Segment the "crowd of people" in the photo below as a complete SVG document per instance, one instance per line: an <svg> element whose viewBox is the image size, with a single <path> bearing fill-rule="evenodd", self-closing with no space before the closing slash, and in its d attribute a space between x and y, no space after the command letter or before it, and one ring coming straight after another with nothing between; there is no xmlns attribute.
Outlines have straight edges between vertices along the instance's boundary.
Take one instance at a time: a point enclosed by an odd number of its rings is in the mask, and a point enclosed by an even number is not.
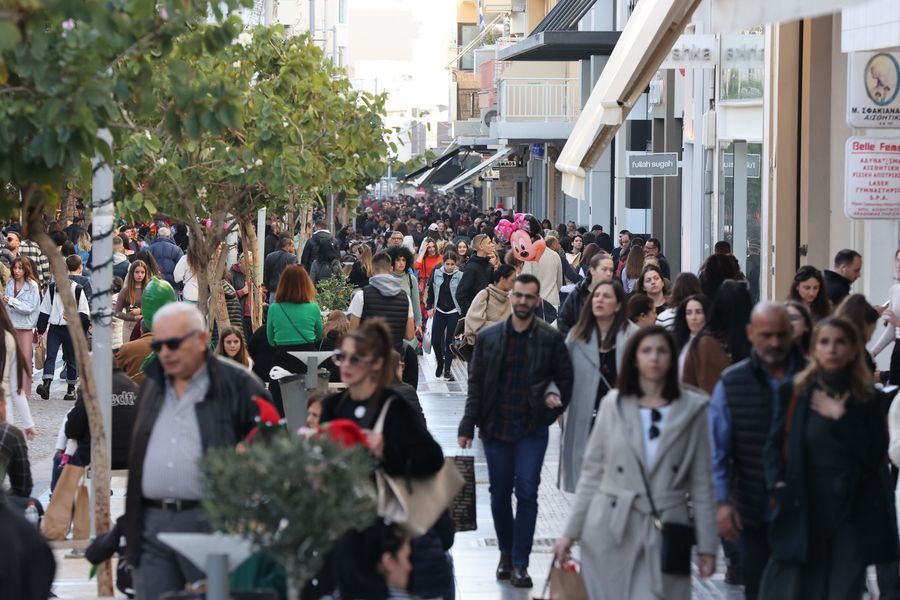
<svg viewBox="0 0 900 600"><path fill-rule="evenodd" d="M866 566L876 565L882 598L900 593L894 466L900 455L900 413L892 395L900 381L900 345L895 343L889 371L877 371L874 358L900 335L900 282L892 288L886 309L851 291L863 261L853 249L838 252L829 270L800 267L785 300L757 302L727 241L719 242L697 273L674 273L658 238L619 231L615 242L603 228L551 223L501 210L481 211L468 198L363 198L357 211L331 230L320 213L305 231L276 219L267 223L262 288L264 322L253 330L250 281L238 260L221 275L228 323L209 328L198 303L210 294L200 289L201 255L183 222L121 227L114 239L113 345L115 356L112 467L129 470L127 508L122 525L138 598L155 598L203 578L200 572L155 538L158 532L208 532L198 460L209 448L237 445L256 425L260 412L252 397L266 399L284 417L284 400L272 369L306 373L293 351L334 351L326 365L343 390L309 399L310 428L339 419L355 423L365 434L367 446L387 474L410 478L431 478L445 464L442 450L428 429L417 395L421 353L433 353L436 380L466 379L466 403L457 433L460 447L470 447L478 432L488 465L491 509L500 555L495 577L517 587L532 587L529 564L538 512L538 491L551 427L561 427L558 487L574 496L572 512L553 553L566 565L577 542L589 598L688 598L693 546L700 575L713 573L720 544L725 548L728 583L741 583L747 598L853 598L863 592ZM64 466L90 462L90 436L68 321L46 256L11 223L0 256L0 279L6 278L0 317L4 402L0 402L0 473L9 476L8 497L20 505L33 500L27 444L37 433L27 402L32 391L46 401L59 371L73 406L59 427L53 484ZM303 594L310 598L453 598L453 523L447 510L426 534L411 539L404 529L379 520L366 530L346 532ZM82 218L68 226L47 223L65 261L83 330L91 330L91 238ZM347 306L325 312L317 299L324 281L341 276L356 288ZM866 347L880 320L889 325L869 352Z"/></svg>

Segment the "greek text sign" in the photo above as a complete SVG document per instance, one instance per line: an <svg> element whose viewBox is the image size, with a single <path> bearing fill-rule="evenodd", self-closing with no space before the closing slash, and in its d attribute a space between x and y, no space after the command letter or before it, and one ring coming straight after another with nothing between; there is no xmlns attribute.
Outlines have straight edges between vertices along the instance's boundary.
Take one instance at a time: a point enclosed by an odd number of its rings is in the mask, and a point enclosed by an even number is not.
<svg viewBox="0 0 900 600"><path fill-rule="evenodd" d="M854 52L849 55L847 122L852 128L900 128L900 63L900 52Z"/></svg>
<svg viewBox="0 0 900 600"><path fill-rule="evenodd" d="M846 183L845 196L845 215L852 219L900 219L900 138L878 138L850 137L846 143L845 178Z"/></svg>
<svg viewBox="0 0 900 600"><path fill-rule="evenodd" d="M627 152L627 167L626 176L632 178L643 178L677 176L679 167L677 153L657 153Z"/></svg>

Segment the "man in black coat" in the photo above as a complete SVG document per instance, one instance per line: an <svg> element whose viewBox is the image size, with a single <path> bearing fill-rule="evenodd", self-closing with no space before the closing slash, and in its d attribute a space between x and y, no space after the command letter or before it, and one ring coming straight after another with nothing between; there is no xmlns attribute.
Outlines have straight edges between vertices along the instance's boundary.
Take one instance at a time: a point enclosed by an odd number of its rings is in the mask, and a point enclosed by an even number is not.
<svg viewBox="0 0 900 600"><path fill-rule="evenodd" d="M464 317L478 292L486 288L491 282L494 266L489 262L495 251L493 242L487 234L479 234L472 240L472 248L476 254L469 259L467 263L457 290L457 301L460 307L460 316Z"/></svg>
<svg viewBox="0 0 900 600"><path fill-rule="evenodd" d="M861 276L862 258L859 253L851 249L842 249L835 255L833 270L824 270L824 279L826 292L833 307L837 307L841 302L845 298L850 294L852 284Z"/></svg>
<svg viewBox="0 0 900 600"><path fill-rule="evenodd" d="M293 239L288 236L285 236L278 239L278 249L267 256L264 262L264 282L269 294L269 303L274 302L275 293L281 274L286 267L292 264L297 264L297 259Z"/></svg>
<svg viewBox="0 0 900 600"><path fill-rule="evenodd" d="M458 444L464 448L471 447L477 425L487 459L493 517L501 557L496 573L497 580L509 579L514 587L528 588L533 584L527 570L537 515L537 501L541 470L549 438L549 427L565 409L570 400L573 382L573 369L562 333L535 316L536 308L541 305L540 282L532 275L524 274L517 277L510 293L513 314L508 319L487 327L478 334L470 367L465 412L458 429ZM516 515L512 512L511 497L514 492L517 500Z"/></svg>
<svg viewBox="0 0 900 600"><path fill-rule="evenodd" d="M316 230L304 246L301 256L300 263L310 273L314 261L318 258L319 248L327 242L334 243L334 238L332 233L327 230L327 223L323 220L318 220L315 225Z"/></svg>

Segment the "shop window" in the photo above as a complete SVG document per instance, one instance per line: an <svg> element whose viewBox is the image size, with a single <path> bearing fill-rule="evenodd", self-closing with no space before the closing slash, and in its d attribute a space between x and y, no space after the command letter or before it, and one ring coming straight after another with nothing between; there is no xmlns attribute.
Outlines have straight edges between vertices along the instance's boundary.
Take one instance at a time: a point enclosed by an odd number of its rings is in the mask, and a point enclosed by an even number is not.
<svg viewBox="0 0 900 600"><path fill-rule="evenodd" d="M760 284L762 189L761 164L762 144L742 141L721 142L719 149L719 201L717 219L718 225L717 229L718 239L723 239L729 242L747 280L754 302L759 300L760 292ZM735 173L739 175L744 174L743 181L735 181ZM742 161L744 168L736 168L736 161ZM735 222L736 214L742 218Z"/></svg>
<svg viewBox="0 0 900 600"><path fill-rule="evenodd" d="M763 100L763 68L726 68L721 71L720 101L742 101Z"/></svg>

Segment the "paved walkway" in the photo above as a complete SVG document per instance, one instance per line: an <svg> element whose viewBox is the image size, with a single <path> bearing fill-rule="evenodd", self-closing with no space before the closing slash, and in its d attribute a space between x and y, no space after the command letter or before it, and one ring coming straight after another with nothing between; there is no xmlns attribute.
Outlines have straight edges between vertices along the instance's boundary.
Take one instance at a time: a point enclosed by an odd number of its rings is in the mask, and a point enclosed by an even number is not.
<svg viewBox="0 0 900 600"><path fill-rule="evenodd" d="M464 600L524 599L541 596L552 558L552 546L564 528L574 496L560 491L556 486L559 455L559 428L552 427L539 490L539 513L529 571L536 586L531 590L520 590L496 581L494 572L499 557L490 509L487 467L480 441L476 440L472 450L464 451L457 446L457 428L464 409L466 390L466 363L454 361L453 372L457 381L452 383L435 379L435 364L432 354L420 358L420 375L419 392L429 429L442 446L446 455L458 455L468 452L475 456L478 530L457 534L453 551L457 583L457 597ZM743 600L742 588L724 584L724 562L720 555L718 572L709 579L700 579L695 564L693 580L694 600Z"/></svg>

